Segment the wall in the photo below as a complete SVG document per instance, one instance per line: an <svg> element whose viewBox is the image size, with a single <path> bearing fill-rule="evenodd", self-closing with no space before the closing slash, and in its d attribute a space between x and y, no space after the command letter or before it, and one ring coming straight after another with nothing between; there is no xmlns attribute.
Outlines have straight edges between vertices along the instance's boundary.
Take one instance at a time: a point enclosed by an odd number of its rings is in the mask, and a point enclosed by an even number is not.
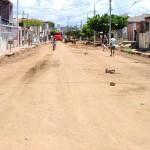
<svg viewBox="0 0 150 150"><path fill-rule="evenodd" d="M1 20L2 18L1 24L6 24L4 25L11 24L12 26L13 20L13 4L11 2L7 1L3 2L2 0L2 8L1 6L0 10Z"/></svg>
<svg viewBox="0 0 150 150"><path fill-rule="evenodd" d="M140 33L139 36L139 48L149 48L149 35L146 33Z"/></svg>
<svg viewBox="0 0 150 150"><path fill-rule="evenodd" d="M37 27L39 26L32 26L31 25L30 30L34 31L32 33L32 39L34 43L39 43L40 38L40 34L42 27L41 26Z"/></svg>
<svg viewBox="0 0 150 150"><path fill-rule="evenodd" d="M12 26L10 26L0 25L0 41L1 39L0 44L0 50L7 50L9 45L8 44L8 38L11 36L13 36L14 42L15 43L11 46L13 47L17 46L17 28Z"/></svg>
<svg viewBox="0 0 150 150"><path fill-rule="evenodd" d="M150 21L149 23L149 31L145 32L148 34L149 40L149 44L150 42Z"/></svg>
<svg viewBox="0 0 150 150"><path fill-rule="evenodd" d="M135 39L135 32L134 31L138 29L136 29L137 27L136 23L129 23L127 27L127 33L129 42L130 41L134 41Z"/></svg>

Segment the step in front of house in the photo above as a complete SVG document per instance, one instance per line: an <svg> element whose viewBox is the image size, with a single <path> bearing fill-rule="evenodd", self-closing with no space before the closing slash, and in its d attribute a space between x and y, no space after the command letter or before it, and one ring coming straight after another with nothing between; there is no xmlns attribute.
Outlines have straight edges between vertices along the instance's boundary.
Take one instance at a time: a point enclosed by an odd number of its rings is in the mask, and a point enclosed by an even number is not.
<svg viewBox="0 0 150 150"><path fill-rule="evenodd" d="M95 45L99 45L103 43L100 41L95 41L94 43Z"/></svg>

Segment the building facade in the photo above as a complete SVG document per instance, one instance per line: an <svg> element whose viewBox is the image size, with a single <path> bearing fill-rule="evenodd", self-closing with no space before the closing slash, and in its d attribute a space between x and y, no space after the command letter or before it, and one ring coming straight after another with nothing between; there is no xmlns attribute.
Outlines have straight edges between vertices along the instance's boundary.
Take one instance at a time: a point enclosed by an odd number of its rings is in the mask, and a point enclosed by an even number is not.
<svg viewBox="0 0 150 150"><path fill-rule="evenodd" d="M8 25L12 25L13 23L13 3L12 3L8 0L0 0L0 24Z"/></svg>
<svg viewBox="0 0 150 150"><path fill-rule="evenodd" d="M150 41L150 33L149 29L150 23L149 24L150 20L150 15L148 14L144 14L142 15L129 18L128 19L128 24L127 28L128 38L129 41L136 41L137 43L137 47L142 48L148 48L150 44L149 45ZM146 19L147 17L147 21Z"/></svg>

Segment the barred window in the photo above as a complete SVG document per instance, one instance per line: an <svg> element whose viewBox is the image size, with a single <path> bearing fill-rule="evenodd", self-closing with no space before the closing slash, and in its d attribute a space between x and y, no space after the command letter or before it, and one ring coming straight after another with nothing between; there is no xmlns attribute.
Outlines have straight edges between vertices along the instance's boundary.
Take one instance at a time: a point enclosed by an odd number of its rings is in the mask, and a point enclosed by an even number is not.
<svg viewBox="0 0 150 150"><path fill-rule="evenodd" d="M146 22L146 31L149 31L149 22Z"/></svg>

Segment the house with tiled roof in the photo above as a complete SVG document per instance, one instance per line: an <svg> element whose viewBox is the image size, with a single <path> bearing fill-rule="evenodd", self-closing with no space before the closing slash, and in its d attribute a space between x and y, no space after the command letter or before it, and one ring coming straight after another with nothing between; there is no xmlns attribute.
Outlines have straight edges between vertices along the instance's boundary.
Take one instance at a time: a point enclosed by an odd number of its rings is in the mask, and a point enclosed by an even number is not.
<svg viewBox="0 0 150 150"><path fill-rule="evenodd" d="M146 30L150 30L145 28L150 25L149 24L149 23L146 22L145 18L150 17L150 14L144 14L142 15L141 15L133 17L128 18L128 24L127 28L128 38L129 41L135 41L137 42L137 46L140 48L150 47L149 46L149 45L148 43L146 47L145 42L146 40L147 44L150 38L150 36L148 35Z"/></svg>

